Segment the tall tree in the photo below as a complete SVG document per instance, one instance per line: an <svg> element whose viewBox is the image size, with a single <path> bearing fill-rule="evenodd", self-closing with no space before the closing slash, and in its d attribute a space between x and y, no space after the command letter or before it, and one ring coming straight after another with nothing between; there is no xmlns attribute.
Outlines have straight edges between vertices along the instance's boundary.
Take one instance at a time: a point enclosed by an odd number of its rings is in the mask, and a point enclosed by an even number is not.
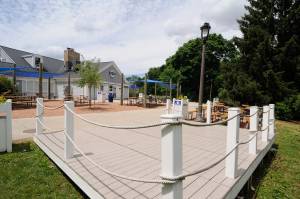
<svg viewBox="0 0 300 199"><path fill-rule="evenodd" d="M175 54L166 60L166 64L162 66L162 68L173 67L176 71L180 71L181 76L182 76L181 80L182 90L183 94L188 96L191 100L198 100L200 70L201 56L202 40L198 38L189 41L179 48ZM208 39L206 46L206 54L205 59L206 67L206 76L204 82L204 99L208 99L212 82L212 96L217 96L219 87L221 83L218 77L220 73L220 62L224 60L230 60L235 57L238 56L238 52L232 42L225 39L220 35L215 34L211 34Z"/></svg>
<svg viewBox="0 0 300 199"><path fill-rule="evenodd" d="M263 94L254 98L244 98L240 101L251 103L255 102L259 104L265 104L282 100L287 96L296 92L295 84L299 75L299 62L297 65L297 60L299 60L299 32L290 29L298 29L295 20L299 18L299 6L297 2L292 0L249 0L250 5L245 7L248 12L238 22L243 35L243 38L234 38L235 42L241 53L241 55L238 66L234 63L232 67L239 67L242 71L248 75L248 80L250 85L256 85L256 89L252 90L251 95L257 95L257 92ZM230 92L230 87L225 89ZM227 78L223 81L229 81Z"/></svg>
<svg viewBox="0 0 300 199"><path fill-rule="evenodd" d="M78 65L77 66L78 70L79 69L80 80L79 78L78 84L80 87L84 87L87 86L89 91L89 105L91 108L91 99L92 87L99 87L102 81L102 79L99 73L99 70L98 70L100 62L89 61L85 61Z"/></svg>

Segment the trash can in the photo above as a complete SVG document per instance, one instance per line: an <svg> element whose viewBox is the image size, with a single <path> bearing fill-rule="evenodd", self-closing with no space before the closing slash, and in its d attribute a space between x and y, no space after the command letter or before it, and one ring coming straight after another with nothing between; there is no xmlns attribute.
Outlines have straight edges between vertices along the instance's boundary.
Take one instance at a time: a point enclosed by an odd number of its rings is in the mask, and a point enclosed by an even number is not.
<svg viewBox="0 0 300 199"><path fill-rule="evenodd" d="M109 102L113 102L113 93L109 93L108 98Z"/></svg>
<svg viewBox="0 0 300 199"><path fill-rule="evenodd" d="M6 115L0 115L0 130L1 128L0 133L0 152L3 152L7 150L6 141L7 143L7 137L6 139L7 134L6 121L7 117L6 119Z"/></svg>

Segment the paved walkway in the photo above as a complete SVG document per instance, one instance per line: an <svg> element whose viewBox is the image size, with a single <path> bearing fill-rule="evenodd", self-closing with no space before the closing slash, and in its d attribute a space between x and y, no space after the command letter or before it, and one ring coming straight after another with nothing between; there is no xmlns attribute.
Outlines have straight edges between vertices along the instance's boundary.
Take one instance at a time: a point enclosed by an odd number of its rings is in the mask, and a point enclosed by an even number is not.
<svg viewBox="0 0 300 199"><path fill-rule="evenodd" d="M145 121L149 120L149 122L151 122L150 118L156 118L158 122L159 120L159 116L162 112L164 107L158 107L160 108L152 109L132 110L128 111L124 111L116 113L117 112L88 113L84 114L85 117L96 118L103 117L105 120L105 118L109 118L109 119L102 122L106 122L111 123L118 122L124 122L124 124L127 124L128 120L126 119L128 114L133 115L137 115L137 117L142 117L146 120ZM13 133L12 138L14 141L24 139L31 138L34 136L35 130L35 118L20 118L18 119L13 119L12 128ZM64 118L64 116L54 116L50 117L45 117L45 122L55 129L59 128L63 128Z"/></svg>

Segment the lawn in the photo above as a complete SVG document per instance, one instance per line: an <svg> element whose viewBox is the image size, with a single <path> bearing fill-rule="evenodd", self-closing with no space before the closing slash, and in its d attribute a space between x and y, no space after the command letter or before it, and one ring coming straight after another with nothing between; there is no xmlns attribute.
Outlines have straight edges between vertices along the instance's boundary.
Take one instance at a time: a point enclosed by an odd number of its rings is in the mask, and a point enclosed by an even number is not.
<svg viewBox="0 0 300 199"><path fill-rule="evenodd" d="M19 198L17 199L26 198L75 198L83 198L85 197L68 179L55 165L32 141L19 144L13 144L13 153L0 153L0 198Z"/></svg>
<svg viewBox="0 0 300 199"><path fill-rule="evenodd" d="M293 123L278 121L276 124L276 131L277 133L274 148L278 148L276 152L269 152L272 154L269 154L261 167L257 169L256 174L262 174L255 177L261 179L257 181L255 194L256 198L264 199L275 198L273 199L294 198L300 198L300 125Z"/></svg>
<svg viewBox="0 0 300 199"><path fill-rule="evenodd" d="M276 139L271 151L270 151L256 170L253 176L251 185L252 187L247 184L239 195L245 198L273 199L292 198L300 198L300 124L293 123L289 122L277 121L276 124Z"/></svg>
<svg viewBox="0 0 300 199"><path fill-rule="evenodd" d="M0 198L82 198L86 197L76 186L71 183L68 179L47 157L33 142L27 142L13 145L13 153L0 153ZM255 191L251 191L245 195L263 199L276 198L280 199L285 198L300 198L300 125L298 124L279 121L276 124L277 131L275 145L272 147L278 150L269 152L262 165L258 167L254 175L253 184Z"/></svg>

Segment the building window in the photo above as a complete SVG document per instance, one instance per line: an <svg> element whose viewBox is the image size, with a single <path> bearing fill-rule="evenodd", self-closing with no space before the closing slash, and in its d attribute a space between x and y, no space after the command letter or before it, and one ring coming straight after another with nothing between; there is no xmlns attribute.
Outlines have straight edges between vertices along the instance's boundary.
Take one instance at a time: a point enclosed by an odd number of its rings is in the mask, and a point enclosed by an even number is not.
<svg viewBox="0 0 300 199"><path fill-rule="evenodd" d="M109 71L109 75L111 78L115 78L116 74L114 71Z"/></svg>

